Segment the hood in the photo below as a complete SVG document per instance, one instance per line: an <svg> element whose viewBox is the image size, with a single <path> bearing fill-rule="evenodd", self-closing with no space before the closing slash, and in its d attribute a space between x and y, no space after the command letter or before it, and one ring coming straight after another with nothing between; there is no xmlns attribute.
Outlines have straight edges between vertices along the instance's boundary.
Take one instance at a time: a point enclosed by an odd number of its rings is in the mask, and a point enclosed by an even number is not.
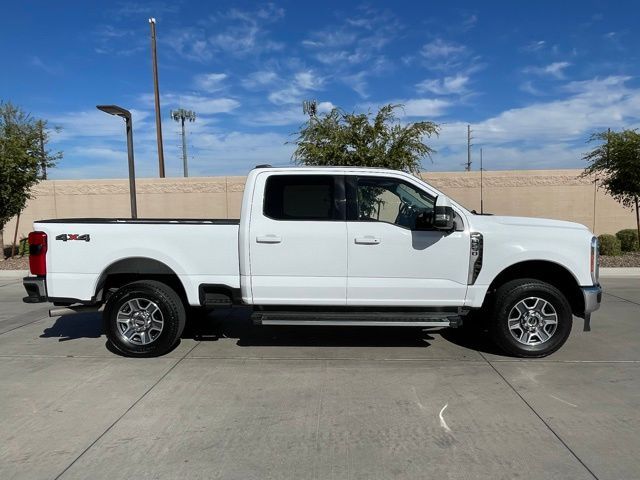
<svg viewBox="0 0 640 480"><path fill-rule="evenodd" d="M472 221L475 224L479 223L488 224L498 224L508 226L531 227L558 228L580 230L589 230L587 227L581 224L573 222L543 218L527 217L505 216L492 216L473 216Z"/></svg>

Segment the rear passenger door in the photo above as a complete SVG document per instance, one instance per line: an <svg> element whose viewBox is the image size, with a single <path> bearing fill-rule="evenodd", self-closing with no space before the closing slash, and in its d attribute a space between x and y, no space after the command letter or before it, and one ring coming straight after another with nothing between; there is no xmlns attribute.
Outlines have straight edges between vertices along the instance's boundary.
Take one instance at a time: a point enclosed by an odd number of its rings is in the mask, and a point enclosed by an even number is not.
<svg viewBox="0 0 640 480"><path fill-rule="evenodd" d="M318 172L287 174L265 172L256 179L255 192L264 191L264 196L254 195L251 213L250 230L250 269L253 303L257 305L346 305L347 249L344 177L338 175L324 174Z"/></svg>

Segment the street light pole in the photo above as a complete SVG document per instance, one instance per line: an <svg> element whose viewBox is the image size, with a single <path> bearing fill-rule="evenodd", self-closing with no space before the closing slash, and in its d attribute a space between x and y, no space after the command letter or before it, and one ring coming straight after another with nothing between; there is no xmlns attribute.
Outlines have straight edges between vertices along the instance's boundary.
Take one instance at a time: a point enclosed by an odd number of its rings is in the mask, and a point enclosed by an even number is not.
<svg viewBox="0 0 640 480"><path fill-rule="evenodd" d="M103 112L123 118L125 121L126 128L127 146L129 177L130 200L131 208L131 218L136 219L137 215L136 189L135 180L134 154L133 145L132 120L130 111L115 105L98 105L97 108Z"/></svg>

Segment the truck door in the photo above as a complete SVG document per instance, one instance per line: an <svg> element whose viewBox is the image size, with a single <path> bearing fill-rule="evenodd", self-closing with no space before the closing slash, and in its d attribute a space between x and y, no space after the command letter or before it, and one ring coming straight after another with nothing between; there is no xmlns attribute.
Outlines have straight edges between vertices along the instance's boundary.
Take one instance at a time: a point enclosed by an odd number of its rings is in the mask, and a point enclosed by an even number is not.
<svg viewBox="0 0 640 480"><path fill-rule="evenodd" d="M347 305L428 306L462 306L465 300L469 267L470 243L468 232L464 230L461 217L457 219L458 231L446 232L435 230L416 230L416 218L423 212L429 214L433 211L435 198L419 186L404 179L391 176L346 176L348 206L347 219L348 268Z"/></svg>
<svg viewBox="0 0 640 480"><path fill-rule="evenodd" d="M287 174L265 172L256 178L255 192L264 192L264 196L253 195L249 232L251 285L254 305L346 305L347 249L344 176L316 172Z"/></svg>

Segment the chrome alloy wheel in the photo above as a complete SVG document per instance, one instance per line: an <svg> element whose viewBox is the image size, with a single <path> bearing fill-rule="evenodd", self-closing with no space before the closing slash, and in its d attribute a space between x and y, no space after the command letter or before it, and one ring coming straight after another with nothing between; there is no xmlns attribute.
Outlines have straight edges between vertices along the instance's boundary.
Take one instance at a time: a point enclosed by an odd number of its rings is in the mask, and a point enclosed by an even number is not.
<svg viewBox="0 0 640 480"><path fill-rule="evenodd" d="M164 317L158 305L153 301L143 298L134 298L126 302L119 308L116 319L118 331L124 340L135 345L146 345L153 342L161 335L164 324Z"/></svg>
<svg viewBox="0 0 640 480"><path fill-rule="evenodd" d="M508 325L511 335L520 343L530 346L534 346L542 344L546 342L552 337L556 330L558 323L558 316L556 310L550 302L538 297L529 297L520 301L511 309L508 319Z"/></svg>

